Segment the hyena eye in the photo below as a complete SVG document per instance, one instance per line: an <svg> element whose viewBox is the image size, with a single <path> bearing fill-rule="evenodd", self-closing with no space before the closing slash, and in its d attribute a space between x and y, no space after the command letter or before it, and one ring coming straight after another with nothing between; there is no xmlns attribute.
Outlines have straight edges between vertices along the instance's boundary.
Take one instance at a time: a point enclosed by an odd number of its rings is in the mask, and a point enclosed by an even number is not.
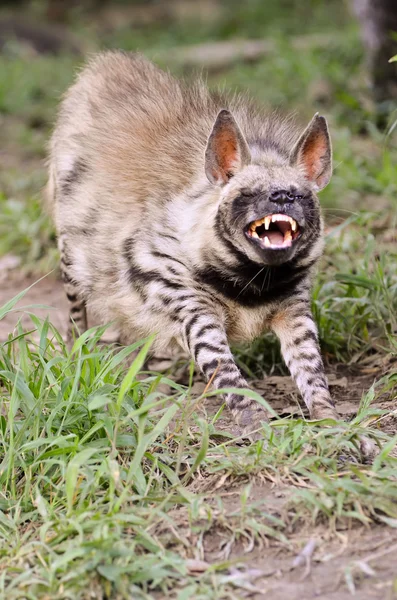
<svg viewBox="0 0 397 600"><path fill-rule="evenodd" d="M290 193L287 193L287 198L292 201L295 200L299 200L303 199L303 195L297 195L292 192L288 192Z"/></svg>
<svg viewBox="0 0 397 600"><path fill-rule="evenodd" d="M243 189L241 189L240 192L241 196L245 197L246 198L250 198L254 196L255 195L253 191L247 188Z"/></svg>

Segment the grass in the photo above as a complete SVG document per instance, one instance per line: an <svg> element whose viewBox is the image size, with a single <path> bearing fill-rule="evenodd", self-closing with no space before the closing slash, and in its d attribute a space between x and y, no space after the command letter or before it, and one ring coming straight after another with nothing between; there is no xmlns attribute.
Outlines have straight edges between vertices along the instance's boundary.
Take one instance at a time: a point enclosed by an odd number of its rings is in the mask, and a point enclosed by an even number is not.
<svg viewBox="0 0 397 600"><path fill-rule="evenodd" d="M390 377L383 379L363 401L358 416L351 422L326 427L298 419L276 419L265 427L263 440L247 446L236 446L236 440L217 430L217 416L204 420L197 409L202 399L192 401L190 390L163 376L141 371L151 340L144 340L119 352L96 343L104 329L92 329L77 340L69 355L58 332L47 320L41 321L31 314L34 343L19 324L0 352L0 379L3 388L0 404L0 510L0 592L6 598L90 598L100 589L111 598L150 598L154 589L171 598L227 598L235 587L227 580L233 563L227 554L239 541L271 539L284 548L293 545L290 533L297 521L337 523L343 519L352 523L391 522L397 518L397 459L390 454L397 440L369 423L382 417L383 411L371 407L370 400L390 384ZM193 541L198 531L203 543L206 532L222 532L230 543L225 553L200 576L191 572L191 561L203 559L203 549ZM282 512L267 505L267 497L249 503L249 482L260 476L263 481L295 484ZM241 490L240 505L230 510L211 489L222 477L225 489L229 480L247 481ZM359 464L358 436L363 433L377 441L383 450L370 468ZM127 370L125 361L133 351L139 351ZM10 302L0 313L11 311L14 302ZM342 471L340 460L346 457Z"/></svg>
<svg viewBox="0 0 397 600"><path fill-rule="evenodd" d="M365 70L356 27L338 0L332 0L333 23L329 20L329 3L310 1L311 19L302 18L300 3L285 0L279 5L251 0L243 6L222 3L219 15L201 22L184 19L142 27L127 25L97 34L88 14L80 13L74 31L89 35L92 46L138 48L162 61L161 52L177 45L237 37L271 37L275 46L274 55L252 64L241 63L209 78L210 86L224 85L246 89L268 107L297 111L304 123L319 109L330 121L335 157L334 180L321 196L327 223L326 251L313 290L313 307L327 364L375 365L374 383L363 396L357 416L349 422L321 424L293 418L276 418L263 427L263 440L249 445L227 434L221 424L225 412L207 412L204 395L195 396L193 368L188 387L174 383L173 376L144 371L143 364L152 340L145 340L120 351L97 343L102 329L93 329L77 340L71 354L66 349L60 334L49 321L37 319L31 306L29 329L18 323L0 349L0 599L31 599L146 598L205 599L242 598L252 584L247 550L261 545L296 553L301 545L301 532L310 536L321 527L337 537L339 528L382 524L391 529L397 524L396 436L383 427L388 414L376 406L383 397L396 397L397 253L395 242L397 132L393 115L388 130L379 132L365 86ZM45 180L45 149L60 96L72 79L76 57L30 57L14 45L8 55L0 54L0 119L5 133L1 145L0 198L0 256L9 253L20 255L25 269L40 276L58 265L53 230L41 207L40 196ZM277 342L269 334L248 347L235 349L239 364L252 376L284 372ZM336 31L341 35L327 48L297 52L290 48L289 36ZM379 445L380 452L372 466L361 464L360 437L365 434ZM347 588L354 592L362 566L348 563L345 575ZM12 315L23 293L0 309L0 318ZM278 489L287 490L281 502L276 493ZM390 366L386 375L379 366L382 362Z"/></svg>

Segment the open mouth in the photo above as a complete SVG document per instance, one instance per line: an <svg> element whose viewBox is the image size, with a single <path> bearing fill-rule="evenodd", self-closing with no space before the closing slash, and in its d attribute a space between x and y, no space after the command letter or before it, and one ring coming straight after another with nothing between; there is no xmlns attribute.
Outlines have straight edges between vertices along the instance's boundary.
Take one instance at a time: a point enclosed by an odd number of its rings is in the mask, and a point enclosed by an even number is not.
<svg viewBox="0 0 397 600"><path fill-rule="evenodd" d="M299 226L293 218L284 214L271 214L253 222L249 226L247 232L248 237L252 238L264 248L275 249L283 249L291 247L293 242L298 238L300 233Z"/></svg>

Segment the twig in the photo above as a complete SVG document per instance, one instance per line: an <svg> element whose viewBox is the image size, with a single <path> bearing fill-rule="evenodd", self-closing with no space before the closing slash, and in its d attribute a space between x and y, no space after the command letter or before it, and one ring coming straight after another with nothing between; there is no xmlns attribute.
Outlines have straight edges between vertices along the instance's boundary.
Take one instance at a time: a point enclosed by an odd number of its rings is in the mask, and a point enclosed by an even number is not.
<svg viewBox="0 0 397 600"><path fill-rule="evenodd" d="M305 565L305 569L300 579L302 581L309 575L311 566L311 558L315 549L317 545L317 541L315 538L311 538L307 543L303 549L295 558L292 564L292 569Z"/></svg>

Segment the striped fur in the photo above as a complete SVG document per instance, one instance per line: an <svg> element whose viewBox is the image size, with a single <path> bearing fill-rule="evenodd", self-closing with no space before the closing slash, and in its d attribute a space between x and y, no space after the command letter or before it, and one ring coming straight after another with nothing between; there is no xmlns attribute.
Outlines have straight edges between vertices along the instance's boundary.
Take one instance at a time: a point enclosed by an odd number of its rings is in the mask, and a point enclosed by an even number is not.
<svg viewBox="0 0 397 600"><path fill-rule="evenodd" d="M251 340L270 327L280 339L283 355L313 418L337 417L328 390L318 344L316 327L310 312L310 286L314 267L322 252L322 222L316 192L327 184L331 170L330 144L324 119L316 116L301 136L291 120L265 114L244 98L211 95L201 81L190 86L180 83L142 57L113 51L99 56L88 64L64 98L51 143L48 193L58 233L63 278L70 305L71 324L81 332L86 328L86 301L104 321L116 321L126 341L155 332L157 350L176 344L188 351L215 388L248 387L231 354L230 342ZM247 225L266 214L287 214L300 224L300 237L289 250L261 251L247 236ZM225 398L240 425L253 430L267 415L256 403L244 396L230 395Z"/></svg>

